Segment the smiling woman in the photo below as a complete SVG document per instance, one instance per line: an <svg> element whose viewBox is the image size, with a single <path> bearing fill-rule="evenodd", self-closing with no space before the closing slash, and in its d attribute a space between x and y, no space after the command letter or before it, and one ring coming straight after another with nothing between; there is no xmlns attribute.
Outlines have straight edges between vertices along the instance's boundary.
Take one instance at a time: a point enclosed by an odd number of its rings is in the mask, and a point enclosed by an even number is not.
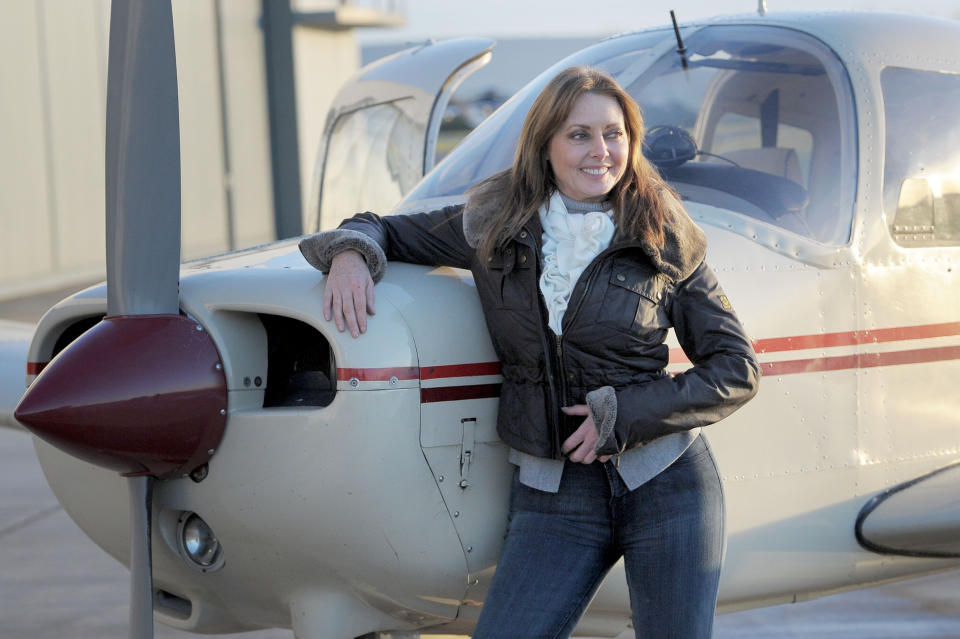
<svg viewBox="0 0 960 639"><path fill-rule="evenodd" d="M602 201L623 175L627 160L628 144L622 110L614 99L600 94L586 93L578 99L566 121L552 138L548 148L548 158L560 191L572 199L589 202Z"/></svg>
<svg viewBox="0 0 960 639"><path fill-rule="evenodd" d="M502 377L496 429L514 466L506 541L473 637L569 637L606 573L623 557L636 636L710 637L717 592L723 544L723 497L713 455L698 430L732 413L756 393L760 371L750 343L704 258L707 242L676 196L641 153L644 125L636 104L607 73L587 67L569 67L552 78L536 98L524 122L512 167L494 175L469 192L466 204L402 216L356 215L335 230L308 237L299 245L308 262L328 273L323 299L324 316L356 337L367 330L366 315L373 313L374 282L383 276L388 260L471 269ZM665 374L669 351L664 342L671 326L694 366L677 377Z"/></svg>

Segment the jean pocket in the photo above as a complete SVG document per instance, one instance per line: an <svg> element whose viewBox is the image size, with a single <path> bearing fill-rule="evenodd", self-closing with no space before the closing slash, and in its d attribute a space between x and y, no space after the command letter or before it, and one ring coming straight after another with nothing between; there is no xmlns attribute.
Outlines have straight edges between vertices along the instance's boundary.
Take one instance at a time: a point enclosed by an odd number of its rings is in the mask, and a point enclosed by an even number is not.
<svg viewBox="0 0 960 639"><path fill-rule="evenodd" d="M675 460L671 466L683 466L697 463L710 455L710 451L702 437L698 435L686 450Z"/></svg>

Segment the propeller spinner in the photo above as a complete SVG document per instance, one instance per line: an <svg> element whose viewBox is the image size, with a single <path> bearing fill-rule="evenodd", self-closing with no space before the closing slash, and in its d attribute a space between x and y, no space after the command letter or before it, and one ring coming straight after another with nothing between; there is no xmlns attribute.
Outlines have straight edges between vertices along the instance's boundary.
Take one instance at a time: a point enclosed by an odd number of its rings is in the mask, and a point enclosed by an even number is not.
<svg viewBox="0 0 960 639"><path fill-rule="evenodd" d="M227 393L225 377L215 344L199 324L179 314L180 204L180 157L177 79L172 13L170 0L113 0L111 10L108 79L106 157L107 317L61 352L30 386L14 416L38 437L81 459L119 472L128 477L131 509L131 586L130 637L153 637L153 593L151 559L152 480L186 475L209 460L218 445L226 424Z"/></svg>

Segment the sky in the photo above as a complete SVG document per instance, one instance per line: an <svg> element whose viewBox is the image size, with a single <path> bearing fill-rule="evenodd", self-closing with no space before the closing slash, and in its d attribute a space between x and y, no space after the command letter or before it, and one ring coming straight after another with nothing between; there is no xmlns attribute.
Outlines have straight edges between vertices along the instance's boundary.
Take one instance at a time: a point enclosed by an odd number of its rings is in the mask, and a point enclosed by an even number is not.
<svg viewBox="0 0 960 639"><path fill-rule="evenodd" d="M393 29L364 29L359 32L361 43L382 42L413 42L429 38L438 39L469 36L511 37L532 36L554 36L558 37L606 35L669 23L669 10L674 9L680 22L724 14L756 13L759 0L670 0L664 3L639 0L606 0L602 2L582 0L382 0L371 2L357 1L358 5L368 4L383 7L396 6L408 19L405 27ZM960 3L956 0L766 0L769 14L780 11L869 10L908 12L960 20Z"/></svg>

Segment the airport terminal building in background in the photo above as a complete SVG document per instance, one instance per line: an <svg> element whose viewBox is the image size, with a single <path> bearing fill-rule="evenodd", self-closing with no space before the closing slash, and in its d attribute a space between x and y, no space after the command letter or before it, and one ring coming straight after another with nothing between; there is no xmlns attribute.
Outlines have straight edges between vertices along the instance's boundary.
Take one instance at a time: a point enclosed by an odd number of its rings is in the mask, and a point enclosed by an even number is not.
<svg viewBox="0 0 960 639"><path fill-rule="evenodd" d="M179 86L182 187L182 259L214 254L301 234L309 214L314 166L330 103L341 85L362 65L418 43L382 41L391 28L404 24L404 5L393 0L172 0ZM91 283L104 278L104 148L110 0L27 1L0 0L3 17L0 49L0 203L0 300ZM500 39L490 64L466 80L457 91L447 111L471 127L544 68L597 38L531 39ZM363 46L357 30L373 27L381 42Z"/></svg>
<svg viewBox="0 0 960 639"><path fill-rule="evenodd" d="M361 64L355 28L400 26L405 20L394 2L348 2L333 0L172 0L179 85L184 259L257 244L300 233L304 197L308 197L317 141L322 133L327 107L337 89ZM0 299L97 280L104 274L104 149L110 0L30 1L0 0L0 87L0 258Z"/></svg>

